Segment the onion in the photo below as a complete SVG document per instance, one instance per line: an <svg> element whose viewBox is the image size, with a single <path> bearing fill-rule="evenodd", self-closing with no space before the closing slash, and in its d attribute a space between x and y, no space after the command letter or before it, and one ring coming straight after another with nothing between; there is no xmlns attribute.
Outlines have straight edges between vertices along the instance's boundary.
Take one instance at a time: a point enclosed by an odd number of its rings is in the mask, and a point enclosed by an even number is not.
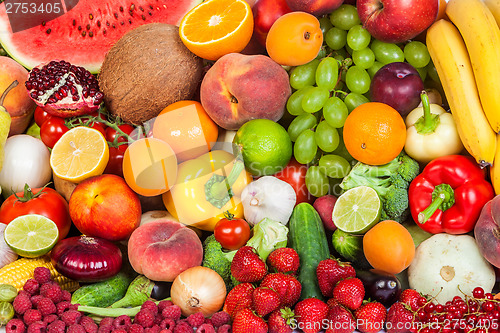
<svg viewBox="0 0 500 333"><path fill-rule="evenodd" d="M285 225L287 224L291 215L296 202L296 193L292 186L286 182L273 176L264 176L248 184L243 190L241 195L241 199L243 206L245 219L249 224L254 225L267 218L277 221Z"/></svg>
<svg viewBox="0 0 500 333"><path fill-rule="evenodd" d="M63 275L78 282L95 282L105 280L114 276L120 271L122 264L122 254L120 248L115 244L108 240L100 238L87 236L77 236L64 239L60 241L55 245L50 254L51 260L56 270Z"/></svg>
<svg viewBox="0 0 500 333"><path fill-rule="evenodd" d="M226 287L224 281L220 275L210 268L199 266L194 266L180 273L173 281L170 293L172 302L180 307L183 315L187 317L191 314L198 312L202 312L205 317L209 317L219 310L223 305L226 295Z"/></svg>
<svg viewBox="0 0 500 333"><path fill-rule="evenodd" d="M13 262L18 258L18 256L7 244L4 239L4 231L7 225L3 223L0 223L0 268L4 267L4 266Z"/></svg>

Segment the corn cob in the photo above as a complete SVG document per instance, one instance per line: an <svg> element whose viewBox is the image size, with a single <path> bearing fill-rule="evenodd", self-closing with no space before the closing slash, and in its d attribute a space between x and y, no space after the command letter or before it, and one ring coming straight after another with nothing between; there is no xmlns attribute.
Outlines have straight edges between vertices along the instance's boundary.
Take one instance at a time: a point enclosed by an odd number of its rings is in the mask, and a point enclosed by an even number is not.
<svg viewBox="0 0 500 333"><path fill-rule="evenodd" d="M63 290L67 290L70 292L74 291L79 288L78 282L72 280L60 274L54 267L48 255L46 255L36 258L25 258L21 257L15 261L1 268L0 269L0 283L4 283L12 285L17 288L18 291L22 289L26 281L34 276L34 271L36 267L45 267L49 269L53 280L59 284Z"/></svg>

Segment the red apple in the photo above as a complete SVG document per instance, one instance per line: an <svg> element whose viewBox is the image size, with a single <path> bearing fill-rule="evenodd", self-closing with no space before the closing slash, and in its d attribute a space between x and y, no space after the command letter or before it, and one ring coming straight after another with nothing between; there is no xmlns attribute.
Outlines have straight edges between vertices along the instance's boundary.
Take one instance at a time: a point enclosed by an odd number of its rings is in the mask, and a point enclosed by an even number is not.
<svg viewBox="0 0 500 333"><path fill-rule="evenodd" d="M286 0L258 0L253 7L252 10L254 18L254 35L258 42L265 46L267 34L272 25L278 18L287 13L292 11L287 4Z"/></svg>
<svg viewBox="0 0 500 333"><path fill-rule="evenodd" d="M114 241L126 240L135 229L139 226L142 212L139 197L127 184L123 178L116 175L108 174L92 177L85 180L78 184L73 191L69 201L69 206L70 216L74 224L79 231L85 235L99 237Z"/></svg>
<svg viewBox="0 0 500 333"><path fill-rule="evenodd" d="M406 41L415 37L429 27L435 20L438 14L439 0L357 0L357 9L359 17L363 25L370 33L375 38L381 41L389 43L398 43Z"/></svg>
<svg viewBox="0 0 500 333"><path fill-rule="evenodd" d="M344 0L285 0L292 11L301 11L306 12L318 17L330 13L339 7L344 3Z"/></svg>

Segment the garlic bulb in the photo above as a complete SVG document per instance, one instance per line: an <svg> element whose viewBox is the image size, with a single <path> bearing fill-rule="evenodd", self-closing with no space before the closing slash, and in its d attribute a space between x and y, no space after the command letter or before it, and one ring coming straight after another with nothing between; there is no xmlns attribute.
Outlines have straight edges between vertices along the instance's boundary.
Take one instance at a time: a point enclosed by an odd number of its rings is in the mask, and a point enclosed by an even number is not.
<svg viewBox="0 0 500 333"><path fill-rule="evenodd" d="M246 186L242 192L241 199L244 209L244 216L247 222L252 225L259 223L262 219L267 218L277 221L285 225L287 224L291 215L296 202L296 194L292 186L286 182L279 179L273 176L264 176Z"/></svg>
<svg viewBox="0 0 500 333"><path fill-rule="evenodd" d="M11 263L16 260L18 256L7 244L4 239L4 231L7 225L3 223L0 223L0 268L4 267L6 265Z"/></svg>

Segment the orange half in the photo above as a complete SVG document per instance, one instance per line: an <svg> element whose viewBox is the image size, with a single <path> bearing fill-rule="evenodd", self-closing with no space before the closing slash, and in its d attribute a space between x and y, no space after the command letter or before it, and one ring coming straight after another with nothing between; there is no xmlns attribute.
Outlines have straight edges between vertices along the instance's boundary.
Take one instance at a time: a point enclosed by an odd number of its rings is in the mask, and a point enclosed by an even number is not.
<svg viewBox="0 0 500 333"><path fill-rule="evenodd" d="M251 8L247 2L243 0L210 0L202 3L195 7L185 15L181 21L179 28L179 34L182 41L189 50L200 57L205 59L214 61L226 54L236 52L242 51L249 42L252 35L254 22Z"/></svg>

